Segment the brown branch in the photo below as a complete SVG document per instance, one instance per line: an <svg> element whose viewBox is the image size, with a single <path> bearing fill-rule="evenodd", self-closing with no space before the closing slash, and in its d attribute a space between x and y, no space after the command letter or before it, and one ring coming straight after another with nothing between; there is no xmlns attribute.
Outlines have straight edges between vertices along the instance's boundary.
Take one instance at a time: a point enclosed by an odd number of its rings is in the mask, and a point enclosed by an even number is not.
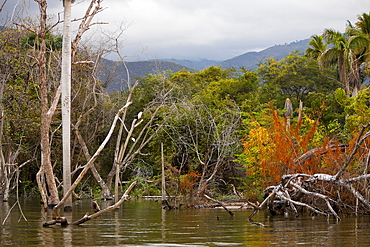
<svg viewBox="0 0 370 247"><path fill-rule="evenodd" d="M344 164L338 172L334 177L336 178L334 179L338 179L339 177L345 170L347 168L353 157L357 152L360 146L365 139L370 136L370 132L365 133L362 137L362 135L367 127L369 127L370 123L368 124L362 127L362 128L360 132L356 141L356 143L354 148L352 152Z"/></svg>
<svg viewBox="0 0 370 247"><path fill-rule="evenodd" d="M85 222L98 217L102 214L104 213L120 207L121 204L125 201L129 200L129 199L128 195L133 188L137 183L137 181L134 181L125 192L119 201L113 205L102 210L98 207L99 211L98 209L94 214L90 215L88 215L88 213L82 218L75 222L71 223L71 225L79 225Z"/></svg>
<svg viewBox="0 0 370 247"><path fill-rule="evenodd" d="M205 195L203 196L210 200L219 204L232 216L234 216L234 213L228 209L225 205L225 204L220 201L216 200L212 198L207 195Z"/></svg>
<svg viewBox="0 0 370 247"><path fill-rule="evenodd" d="M64 217L58 217L50 221L43 223L43 227L49 226L52 225L59 223L62 225L66 226L67 224L68 226L68 222L66 218Z"/></svg>
<svg viewBox="0 0 370 247"><path fill-rule="evenodd" d="M13 24L22 28L26 30L35 34L38 34L37 30L31 28L19 23L13 22Z"/></svg>
<svg viewBox="0 0 370 247"><path fill-rule="evenodd" d="M4 1L0 8L0 12L2 12L3 9L7 1L8 0L4 0Z"/></svg>
<svg viewBox="0 0 370 247"><path fill-rule="evenodd" d="M321 156L326 154L328 151L329 150L322 147L317 147L319 148L315 148L308 151L292 161L296 164L301 164L313 158L317 158L319 154ZM339 145L330 145L329 149L333 151L334 151L339 148L340 148L343 153L348 146L347 144L341 144Z"/></svg>

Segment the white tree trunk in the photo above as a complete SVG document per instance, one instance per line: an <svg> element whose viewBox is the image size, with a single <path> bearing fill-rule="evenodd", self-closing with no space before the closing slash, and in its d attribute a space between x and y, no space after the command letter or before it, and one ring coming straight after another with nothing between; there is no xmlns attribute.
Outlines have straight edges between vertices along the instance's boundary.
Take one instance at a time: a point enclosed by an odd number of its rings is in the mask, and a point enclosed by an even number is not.
<svg viewBox="0 0 370 247"><path fill-rule="evenodd" d="M62 106L62 117L63 159L63 194L65 195L69 189L71 185L71 169L70 140L71 111L71 0L64 0L64 18L63 35L62 58L61 84L62 86L62 96L61 100ZM72 197L69 197L65 203L63 208L70 210L72 207Z"/></svg>

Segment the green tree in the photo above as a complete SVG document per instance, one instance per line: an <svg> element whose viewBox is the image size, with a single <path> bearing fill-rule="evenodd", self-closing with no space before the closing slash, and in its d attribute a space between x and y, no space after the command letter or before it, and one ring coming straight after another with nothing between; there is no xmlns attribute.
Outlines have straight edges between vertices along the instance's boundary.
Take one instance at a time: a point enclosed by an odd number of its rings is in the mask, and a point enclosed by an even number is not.
<svg viewBox="0 0 370 247"><path fill-rule="evenodd" d="M286 98L290 98L294 105L298 105L299 101L303 101L305 105L308 104L309 94L316 93L322 93L327 94L334 91L339 86L336 80L333 79L334 73L331 69L321 70L318 66L316 60L302 55L299 53L295 52L280 61L271 58L260 65L257 71L261 82L261 102L267 102L273 99L277 101L277 106L282 107L284 104Z"/></svg>
<svg viewBox="0 0 370 247"><path fill-rule="evenodd" d="M20 42L25 33L19 30L10 29L3 29L0 33L0 95L1 99L0 108L1 115L0 122L0 193L4 195L3 200L8 200L11 190L15 186L11 185L13 176L18 168L21 170L20 179L23 181L33 180L34 170L38 168L35 163L27 164L36 159L34 155L36 152L38 144L34 137L38 135L39 124L38 123L40 113L37 92L37 84L33 82L35 81L36 72L33 67L33 61L27 56L27 52L21 47Z"/></svg>
<svg viewBox="0 0 370 247"><path fill-rule="evenodd" d="M363 51L369 44L369 40L366 36L362 34L354 35L349 35L349 33L343 34L339 32L332 29L325 29L323 36L327 42L330 46L318 57L319 62L322 67L335 66L338 68L339 78L346 93L348 97L352 96L356 96L359 90L361 85L360 68L360 63L359 56L362 56Z"/></svg>

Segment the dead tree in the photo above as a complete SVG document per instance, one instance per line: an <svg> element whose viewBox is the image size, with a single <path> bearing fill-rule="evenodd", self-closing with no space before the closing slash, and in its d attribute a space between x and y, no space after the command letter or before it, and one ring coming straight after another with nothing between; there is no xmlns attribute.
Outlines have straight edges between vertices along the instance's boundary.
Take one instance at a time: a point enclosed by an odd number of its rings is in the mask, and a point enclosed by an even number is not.
<svg viewBox="0 0 370 247"><path fill-rule="evenodd" d="M364 133L370 124L362 127L356 142L354 148L342 166L334 175L326 174L304 174L300 173L294 174L290 174L282 176L281 181L279 185L269 187L265 190L268 195L265 199L259 206L254 206L255 210L249 217L251 220L255 213L263 208L268 208L274 214L286 214L292 211L298 217L298 212L295 207L307 208L315 214L324 215L328 217L333 216L335 219L340 220L338 213L342 212L347 213L357 213L361 211L364 213L370 212L370 202L368 196L369 191L367 187L362 186L360 182L367 184L370 174L366 168L362 174L351 174L348 170L349 165L353 162L356 154L370 135L370 131ZM345 196L340 194L346 191L351 196L353 200L360 202L360 207L357 202L352 208L352 212L348 212L348 205L343 201ZM323 183L330 186L335 189L335 193L330 193L323 188ZM302 155L304 160L308 154ZM307 151L311 155L313 152ZM370 150L366 149L368 154Z"/></svg>
<svg viewBox="0 0 370 247"><path fill-rule="evenodd" d="M110 139L111 137L122 112L126 110L127 108L131 103L132 102L127 102L126 105L121 108L117 113L113 121L110 129L106 137L94 154L89 161L88 161L79 175L73 183L68 191L63 197L59 203L53 208L53 217L55 218L59 217L59 211L61 207L62 207L64 203L72 193L77 186L90 168L92 167L95 161Z"/></svg>

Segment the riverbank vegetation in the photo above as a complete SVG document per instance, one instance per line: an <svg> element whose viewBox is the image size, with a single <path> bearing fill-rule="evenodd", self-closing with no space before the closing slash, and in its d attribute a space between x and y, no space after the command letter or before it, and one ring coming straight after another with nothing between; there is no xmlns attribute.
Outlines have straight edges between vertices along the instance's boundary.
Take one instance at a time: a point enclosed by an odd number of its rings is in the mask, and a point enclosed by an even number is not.
<svg viewBox="0 0 370 247"><path fill-rule="evenodd" d="M322 35L312 36L310 47L305 53L294 52L280 61L270 58L262 61L257 70L251 71L241 68L223 68L213 66L198 72L182 70L175 73L169 71L140 78L124 78L125 90L107 94L105 90L109 76L102 82L100 74L110 74L99 67L102 57L116 46L117 39L111 38L112 46L97 49L86 44L76 47L72 69L72 133L71 144L72 182L81 179L73 188L74 197L88 196L111 199L122 193L135 181L136 187L131 193L136 196L161 195L161 179L162 163L165 168L166 191L169 198L182 198L182 203L193 205L205 201L204 194L211 198L243 199L258 210L267 205L272 213L297 212L297 207L305 207L318 214L365 213L370 212L369 167L369 107L370 91L368 83L370 76L370 12L358 16L358 22L348 24L345 34L327 28ZM43 192L45 206L58 204L62 186L62 161L61 106L58 102L61 58L61 35L48 26L43 35L38 31L43 24L24 23L2 29L0 35L1 106L0 141L0 192L4 201L13 196L17 183L23 196ZM50 171L45 170L41 135L45 122L41 122L41 115L51 113L45 136L50 146ZM54 182L58 193L54 195L51 186ZM40 81L40 71L44 71L45 81Z"/></svg>

